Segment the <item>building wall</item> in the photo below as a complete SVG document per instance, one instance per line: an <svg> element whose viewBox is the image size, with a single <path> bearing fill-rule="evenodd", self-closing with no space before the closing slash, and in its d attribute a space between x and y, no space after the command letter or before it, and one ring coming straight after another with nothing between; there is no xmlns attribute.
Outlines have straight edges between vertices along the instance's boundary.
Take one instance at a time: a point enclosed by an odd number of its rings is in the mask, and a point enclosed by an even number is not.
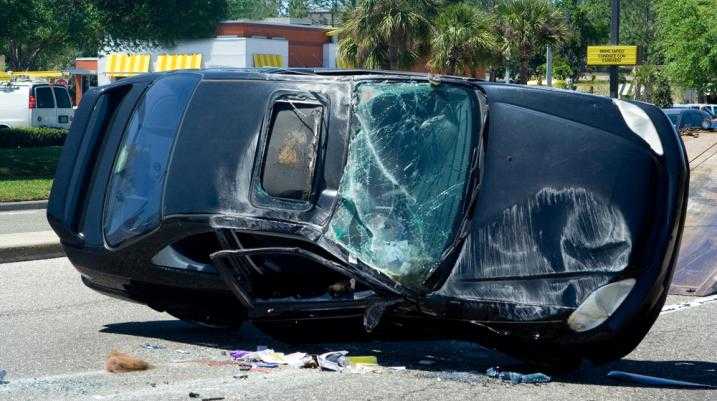
<svg viewBox="0 0 717 401"><path fill-rule="evenodd" d="M202 68L217 68L221 67L236 68L244 68L253 67L253 57L254 53L263 54L276 54L282 57L283 67L287 67L290 54L287 39L270 39L235 37L216 37L218 38L180 41L174 48L160 48L140 49L130 52L136 54L150 54L150 72L155 70L155 65L158 55L167 54L191 54L198 53L202 54ZM97 62L98 84L103 85L110 83L112 79L106 72L106 58L103 54ZM107 55L113 51L106 51Z"/></svg>
<svg viewBox="0 0 717 401"><path fill-rule="evenodd" d="M217 36L228 35L236 35L249 38L258 36L268 38L280 38L288 40L288 67L323 67L323 45L331 41L327 34L330 28L320 27L259 23L243 22L225 22L219 25L217 32Z"/></svg>

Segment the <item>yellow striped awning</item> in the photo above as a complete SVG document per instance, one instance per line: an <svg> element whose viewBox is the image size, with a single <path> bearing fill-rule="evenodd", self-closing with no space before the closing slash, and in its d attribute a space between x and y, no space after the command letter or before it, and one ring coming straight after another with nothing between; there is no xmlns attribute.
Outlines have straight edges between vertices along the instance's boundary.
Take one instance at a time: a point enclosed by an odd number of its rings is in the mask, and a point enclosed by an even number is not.
<svg viewBox="0 0 717 401"><path fill-rule="evenodd" d="M62 77L64 74L60 71L51 71L10 71L4 72L0 71L0 79L8 80L13 77L39 78L55 78Z"/></svg>
<svg viewBox="0 0 717 401"><path fill-rule="evenodd" d="M164 54L166 55L159 55L155 63L154 71L158 72L189 69L201 69L202 54L182 54L170 55Z"/></svg>
<svg viewBox="0 0 717 401"><path fill-rule="evenodd" d="M132 55L124 54L111 54L107 56L105 73L110 76L117 77L123 77L135 75L148 72L149 70L150 54L136 54Z"/></svg>
<svg viewBox="0 0 717 401"><path fill-rule="evenodd" d="M254 54L253 57L254 67L282 67L282 59L281 55L271 54Z"/></svg>

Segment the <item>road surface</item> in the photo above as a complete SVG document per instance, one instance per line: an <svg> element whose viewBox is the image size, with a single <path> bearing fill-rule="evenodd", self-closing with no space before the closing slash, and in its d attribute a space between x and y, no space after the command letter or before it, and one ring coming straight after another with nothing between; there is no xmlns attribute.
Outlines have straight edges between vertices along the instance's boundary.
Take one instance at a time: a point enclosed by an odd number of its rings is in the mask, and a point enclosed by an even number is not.
<svg viewBox="0 0 717 401"><path fill-rule="evenodd" d="M517 370L526 368L517 362L473 343L441 340L378 340L290 345L271 338L251 325L245 325L239 332L220 332L191 326L143 306L120 301L97 294L84 287L66 258L0 264L0 368L7 371L6 382L0 385L0 400L187 400L223 397L227 400L441 400L676 400L717 400L717 390L694 390L659 388L617 382L605 376L612 369L717 385L717 298L702 298L703 304L663 314L641 345L625 359L602 367L585 366L576 373L554 377L551 383L540 385L515 385L499 382L484 375L486 368L497 365ZM222 364L229 359L225 352L234 349L254 349L259 345L267 345L281 352L305 351L314 353L345 348L355 355L376 355L383 365L406 366L408 370L374 373L338 373L286 368L244 373L235 366ZM103 371L105 357L112 348L142 357L154 366L146 372L111 374ZM670 296L668 305L697 299ZM162 349L145 349L143 344L158 345ZM189 392L199 394L198 398L189 398Z"/></svg>

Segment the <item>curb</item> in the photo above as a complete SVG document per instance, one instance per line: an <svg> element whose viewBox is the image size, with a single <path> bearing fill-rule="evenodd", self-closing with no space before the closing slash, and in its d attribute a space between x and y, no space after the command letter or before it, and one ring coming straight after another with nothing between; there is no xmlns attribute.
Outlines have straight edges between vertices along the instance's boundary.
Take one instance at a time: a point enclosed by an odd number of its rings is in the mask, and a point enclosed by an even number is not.
<svg viewBox="0 0 717 401"><path fill-rule="evenodd" d="M65 256L59 239L53 231L38 232L5 234L0 234L0 263L6 263L33 260L44 259Z"/></svg>
<svg viewBox="0 0 717 401"><path fill-rule="evenodd" d="M48 200L40 200L38 201L34 201L12 202L0 202L0 212L5 211L30 210L37 209L46 209L48 204Z"/></svg>

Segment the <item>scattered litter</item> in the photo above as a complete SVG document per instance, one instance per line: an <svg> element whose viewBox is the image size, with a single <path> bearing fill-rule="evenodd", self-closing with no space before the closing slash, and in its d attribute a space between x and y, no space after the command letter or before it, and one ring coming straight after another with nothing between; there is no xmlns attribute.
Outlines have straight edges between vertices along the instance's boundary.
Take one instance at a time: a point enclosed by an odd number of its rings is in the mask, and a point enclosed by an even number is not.
<svg viewBox="0 0 717 401"><path fill-rule="evenodd" d="M261 362L256 362L254 365L257 367L261 368L265 368L270 369L276 368L280 365L277 363L263 362L259 361Z"/></svg>
<svg viewBox="0 0 717 401"><path fill-rule="evenodd" d="M105 367L108 372L115 373L147 370L149 368L149 364L143 360L139 358L131 356L130 355L113 350L108 356Z"/></svg>
<svg viewBox="0 0 717 401"><path fill-rule="evenodd" d="M253 365L250 363L239 363L238 366L240 371L248 371L252 369Z"/></svg>
<svg viewBox="0 0 717 401"><path fill-rule="evenodd" d="M335 351L331 352L328 352L317 356L317 360L318 364L323 370L336 371L342 371L347 365L346 356L348 353L348 351Z"/></svg>
<svg viewBox="0 0 717 401"><path fill-rule="evenodd" d="M242 374L238 375L234 375L233 378L236 379L247 379L248 377L248 375L246 374Z"/></svg>
<svg viewBox="0 0 717 401"><path fill-rule="evenodd" d="M157 350L164 349L167 347L161 345L145 343L141 347L145 349L153 350Z"/></svg>
<svg viewBox="0 0 717 401"><path fill-rule="evenodd" d="M622 381L653 386L675 387L690 388L699 388L703 389L710 388L717 388L717 386L684 381L651 376L632 373L621 371L610 371L607 375L607 377Z"/></svg>
<svg viewBox="0 0 717 401"><path fill-rule="evenodd" d="M190 398L199 398L200 396L200 394L192 392L190 392L189 395Z"/></svg>
<svg viewBox="0 0 717 401"><path fill-rule="evenodd" d="M428 360L420 360L418 363L422 365L433 365L435 362L436 361Z"/></svg>
<svg viewBox="0 0 717 401"><path fill-rule="evenodd" d="M252 351L240 350L234 350L236 351L231 351L229 354L232 358L237 359L242 359L248 355L249 355L253 353Z"/></svg>
<svg viewBox="0 0 717 401"><path fill-rule="evenodd" d="M176 350L177 353L184 354L190 354L190 352L185 350L177 349L179 350Z"/></svg>
<svg viewBox="0 0 717 401"><path fill-rule="evenodd" d="M524 374L516 372L502 372L497 368L489 368L486 373L489 377L496 378L500 379L504 381L509 381L513 384L528 383L526 384L546 383L550 382L551 378L545 374L541 373Z"/></svg>
<svg viewBox="0 0 717 401"><path fill-rule="evenodd" d="M202 401L218 401L226 399L223 397L212 397L210 398L203 398Z"/></svg>
<svg viewBox="0 0 717 401"><path fill-rule="evenodd" d="M388 369L396 371L405 371L406 369L406 367L404 366L393 366L389 367L385 367Z"/></svg>
<svg viewBox="0 0 717 401"><path fill-rule="evenodd" d="M350 366L369 365L378 365L378 361L376 356L347 356L346 358L347 362Z"/></svg>
<svg viewBox="0 0 717 401"><path fill-rule="evenodd" d="M4 379L7 373L7 371L3 369L0 369L0 384L4 384L8 383L4 381Z"/></svg>

